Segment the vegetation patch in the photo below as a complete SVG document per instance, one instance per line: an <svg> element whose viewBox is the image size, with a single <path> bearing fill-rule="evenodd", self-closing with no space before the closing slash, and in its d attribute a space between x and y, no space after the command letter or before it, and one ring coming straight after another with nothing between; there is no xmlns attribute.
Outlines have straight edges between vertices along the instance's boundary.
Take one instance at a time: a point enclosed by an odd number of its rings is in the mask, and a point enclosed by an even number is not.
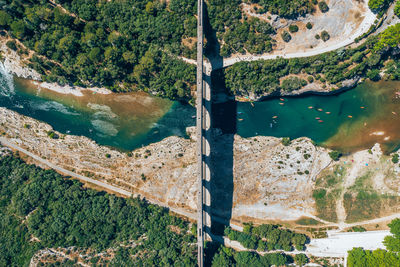
<svg viewBox="0 0 400 267"><path fill-rule="evenodd" d="M387 195L382 195L372 190L367 190L361 189L356 192L348 192L344 194L344 206L347 214L346 221L350 223L355 222L376 218L391 212L397 211L400 199L399 197Z"/></svg>
<svg viewBox="0 0 400 267"><path fill-rule="evenodd" d="M313 192L313 197L315 201L316 205L316 209L319 217L328 221L337 222L336 203L341 194L342 190L343 177L345 176L346 171L344 166L336 165L333 170L329 170L321 173L320 177L316 180L315 189Z"/></svg>
<svg viewBox="0 0 400 267"><path fill-rule="evenodd" d="M305 250L305 243L307 242L308 238L305 234L295 233L287 229L282 228L278 225L263 224L254 228L251 224L246 224L244 228L243 232L236 231L229 227L225 229L224 233L229 239L238 241L245 247L249 249L256 249L261 252L266 251L275 250L279 250L292 251L294 246L298 250Z"/></svg>
<svg viewBox="0 0 400 267"><path fill-rule="evenodd" d="M390 227L390 231L393 235L386 236L383 242L387 249L388 250L379 249L372 251L361 248L354 248L350 251L348 253L347 261L348 267L355 267L362 266L366 267L385 266L391 266L396 267L400 266L400 246L399 248L400 240L400 219L394 219L388 226Z"/></svg>
<svg viewBox="0 0 400 267"><path fill-rule="evenodd" d="M81 182L66 179L52 170L44 170L32 165L27 165L19 159L11 156L0 159L0 242L1 249L0 258L0 266L28 266L32 256L37 250L49 247L71 247L90 248L95 252L100 252L112 247L116 249L114 257L108 260L111 266L163 266L168 263L183 266L194 266L196 262L196 238L189 230L189 223L177 217L170 215L167 209L153 205L139 199L124 199L105 193L83 188ZM119 246L133 242L137 242L137 246ZM172 227L180 231L171 231Z"/></svg>
<svg viewBox="0 0 400 267"><path fill-rule="evenodd" d="M301 218L294 222L297 224L300 225L319 225L320 223L320 222L312 218Z"/></svg>
<svg viewBox="0 0 400 267"><path fill-rule="evenodd" d="M281 82L286 80L292 75L304 74L318 80L326 86L329 85L333 88L340 88L343 81L357 77L366 77L369 70L384 70L385 74L383 78L386 80L396 80L400 79L400 62L397 56L390 53L400 44L400 23L388 28L377 36L371 36L362 44L355 48L344 48L311 57L287 59L282 58L249 62L240 62L228 67L221 71L225 77L226 87L231 91L233 95L243 96L247 96L251 93L257 96L273 93L282 89L289 92L307 84L299 80L289 80L285 83ZM329 37L329 32L323 35L326 41ZM319 34L317 38L323 38Z"/></svg>

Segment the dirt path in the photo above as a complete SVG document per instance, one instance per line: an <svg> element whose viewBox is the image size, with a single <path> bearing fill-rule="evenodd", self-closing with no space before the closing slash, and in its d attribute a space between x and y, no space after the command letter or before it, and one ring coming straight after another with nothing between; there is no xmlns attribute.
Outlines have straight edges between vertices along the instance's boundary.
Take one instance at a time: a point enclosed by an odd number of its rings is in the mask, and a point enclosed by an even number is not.
<svg viewBox="0 0 400 267"><path fill-rule="evenodd" d="M60 167L53 164L47 160L40 157L13 143L3 137L0 137L0 143L5 146L18 151L47 166L65 175L70 176L84 182L96 185L109 191L122 195L126 197L136 197L137 195L125 190L98 180L97 180L80 175ZM191 219L197 220L197 215L192 213L187 212L183 210L178 209L169 207L160 202L154 200L146 199L151 203L167 208L173 212Z"/></svg>

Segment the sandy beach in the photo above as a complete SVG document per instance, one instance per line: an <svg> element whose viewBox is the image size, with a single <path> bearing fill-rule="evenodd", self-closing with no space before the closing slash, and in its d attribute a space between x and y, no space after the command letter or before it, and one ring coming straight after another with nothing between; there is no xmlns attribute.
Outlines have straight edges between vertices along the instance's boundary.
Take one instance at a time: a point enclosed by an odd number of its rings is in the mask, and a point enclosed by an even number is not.
<svg viewBox="0 0 400 267"><path fill-rule="evenodd" d="M112 91L105 88L94 87L88 88L79 87L66 85L64 86L54 83L32 81L31 83L36 86L39 88L37 89L43 88L54 91L58 93L65 94L71 94L75 96L84 96L83 91L90 91L94 93L105 94L110 94L113 92Z"/></svg>

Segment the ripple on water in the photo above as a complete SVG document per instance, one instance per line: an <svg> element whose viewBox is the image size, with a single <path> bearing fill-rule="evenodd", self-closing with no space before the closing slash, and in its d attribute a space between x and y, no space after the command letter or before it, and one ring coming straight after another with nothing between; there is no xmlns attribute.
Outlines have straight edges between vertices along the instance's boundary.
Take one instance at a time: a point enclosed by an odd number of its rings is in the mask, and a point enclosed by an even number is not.
<svg viewBox="0 0 400 267"><path fill-rule="evenodd" d="M30 101L30 105L33 109L37 110L48 111L53 110L67 115L71 115L76 116L80 115L79 113L71 111L69 108L62 104L58 102L52 101L42 102L38 103L35 101Z"/></svg>
<svg viewBox="0 0 400 267"><path fill-rule="evenodd" d="M13 81L13 76L9 73L7 71L4 66L2 62L0 62L0 95L4 96L9 97L15 94L14 84Z"/></svg>
<svg viewBox="0 0 400 267"><path fill-rule="evenodd" d="M94 127L96 131L100 132L105 135L111 136L115 136L118 134L118 130L117 129L112 123L102 120L94 119L96 120L91 120L91 123L93 127Z"/></svg>

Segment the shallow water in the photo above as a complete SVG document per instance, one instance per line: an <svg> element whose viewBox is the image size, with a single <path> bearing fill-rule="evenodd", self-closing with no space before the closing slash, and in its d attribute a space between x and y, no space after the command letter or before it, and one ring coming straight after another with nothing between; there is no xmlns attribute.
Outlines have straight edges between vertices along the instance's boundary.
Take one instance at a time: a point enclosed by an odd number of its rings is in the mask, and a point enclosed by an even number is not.
<svg viewBox="0 0 400 267"><path fill-rule="evenodd" d="M385 151L390 151L399 146L400 142L400 98L396 97L396 92L400 90L400 82L386 82L382 81L376 83L368 82L361 84L355 88L337 95L321 96L288 97L271 99L266 101L252 104L248 103L239 103L237 109L238 113L237 132L244 137L260 135L295 138L305 136L309 137L318 144L346 152L354 151L371 147L378 142L384 145Z"/></svg>
<svg viewBox="0 0 400 267"><path fill-rule="evenodd" d="M100 144L114 147L123 150L131 150L163 139L171 135L186 136L186 127L194 124L195 109L187 105L155 97L151 97L145 93L110 94L110 95L95 94L89 91L82 97L61 94L45 89L39 89L28 81L21 79L16 79L4 73L0 77L0 106L16 111L21 114L40 120L49 124L56 130L62 133L87 136Z"/></svg>
<svg viewBox="0 0 400 267"><path fill-rule="evenodd" d="M322 96L311 95L299 97L274 98L262 102L221 105L214 111L214 126L226 125L229 132L236 132L243 137L250 137L259 135L294 138L308 136L318 144L345 152L350 152L369 148L379 141L387 153L400 146L400 96L396 99L396 92L400 91L400 82L380 82L376 83L367 82L338 95ZM64 133L87 136L102 145L106 145L125 150L131 150L163 139L171 135L184 136L186 127L195 125L195 109L191 106L155 97L151 97L145 93L112 94L108 95L96 94L88 91L81 97L60 94L46 89L39 89L27 80L17 79L7 75L0 63L0 106L48 123L56 130Z"/></svg>

